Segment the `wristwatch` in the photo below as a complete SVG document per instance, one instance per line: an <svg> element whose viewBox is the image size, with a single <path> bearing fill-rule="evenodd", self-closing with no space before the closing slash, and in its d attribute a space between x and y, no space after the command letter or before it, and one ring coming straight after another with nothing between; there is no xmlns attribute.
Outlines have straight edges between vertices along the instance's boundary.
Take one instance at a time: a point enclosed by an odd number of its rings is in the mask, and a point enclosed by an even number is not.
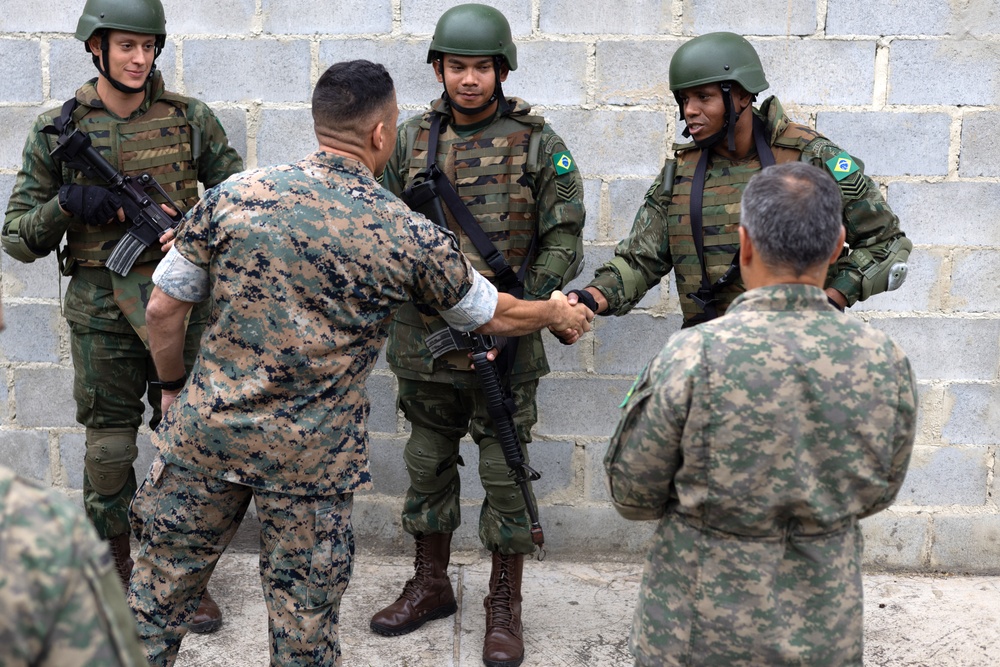
<svg viewBox="0 0 1000 667"><path fill-rule="evenodd" d="M181 389L186 382L188 376L186 374L179 379L171 381L151 380L148 382L151 387L159 388L162 390L173 391Z"/></svg>

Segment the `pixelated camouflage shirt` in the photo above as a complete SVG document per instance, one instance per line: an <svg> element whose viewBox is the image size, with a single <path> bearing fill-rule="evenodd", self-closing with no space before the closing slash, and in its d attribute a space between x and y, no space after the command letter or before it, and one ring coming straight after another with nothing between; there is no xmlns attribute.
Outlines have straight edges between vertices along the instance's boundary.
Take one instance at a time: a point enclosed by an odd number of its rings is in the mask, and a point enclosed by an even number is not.
<svg viewBox="0 0 1000 667"><path fill-rule="evenodd" d="M16 476L10 469L0 466L0 663L5 667L144 667L147 663L139 642L134 619L127 605L107 544L99 539L82 511L60 493Z"/></svg>
<svg viewBox="0 0 1000 667"><path fill-rule="evenodd" d="M528 188L533 195L537 232L537 243L533 259L524 276L524 299L543 300L576 276L583 261L582 237L585 220L582 177L574 162L570 170L556 169L554 159L569 153L563 140L544 119L532 114L530 105L517 97L509 97L507 121L532 118L537 124L538 144L537 169L525 164L511 181ZM423 340L427 334L443 326L442 322L417 312L414 306L400 309L390 329L387 358L394 373L411 379L436 381L465 386L477 386L478 380L466 362L465 353L454 353L435 360ZM380 180L386 188L399 196L411 182L412 140L422 123L428 124L432 112L444 113L448 127L454 124L448 104L437 98L426 113L408 119L399 127L396 148ZM516 383L538 378L549 371L540 331L520 338L512 370L512 381ZM492 128L505 120L496 116L490 124L471 133L456 134L451 128L442 133L437 158L438 166L451 178L461 157L453 146L460 144L466 147L490 134ZM505 198L485 195L482 186L496 179L484 173L475 183L462 182L462 186L479 194L461 197L464 204L506 217L517 209L510 192ZM449 229L459 236L461 246L469 255L477 269L491 276L471 242L448 212ZM503 239L510 228L495 230L492 225L484 227L493 242ZM501 152L495 152L492 161L500 160ZM509 252L504 257L513 265ZM532 127L523 120L525 128Z"/></svg>
<svg viewBox="0 0 1000 667"><path fill-rule="evenodd" d="M364 385L385 339L387 326L395 309L412 300L446 311L457 305L469 291L476 275L449 233L428 222L380 186L364 164L319 151L296 163L246 172L207 192L189 214L175 248L182 257L207 272L213 308L190 379L154 434L154 441L167 460L223 479L271 491L299 495L327 495L371 488L365 424L370 410Z"/></svg>
<svg viewBox="0 0 1000 667"><path fill-rule="evenodd" d="M702 311L685 295L696 290L700 283L700 264L688 229L688 238L671 239L673 225L684 226L668 210L675 192L690 190L690 178L683 179L678 175L672 183L663 183L668 174L676 174L677 155L692 153L695 159L701 151L692 143L674 145L675 156L667 159L662 171L647 192L628 236L617 244L614 259L598 268L590 285L600 290L610 305L601 315L622 315L631 310L662 277L674 270L686 322ZM755 150L746 159L732 161L713 153L705 180L705 190L716 189L724 204L716 204L706 191L703 209L706 220L712 215L727 221L718 228L705 226L705 260L713 282L725 272L738 248L739 196L729 196L730 189L741 195L751 177L762 168ZM897 218L889 208L876 183L865 175L862 162L854 158L859 170L839 183L844 202L843 217L848 247L865 248L875 257L883 256L895 239L903 236ZM816 136L803 146L783 149L801 152L798 158L827 171L827 161L843 153L842 149L812 129L789 121L776 97L769 97L753 112L764 121L771 148L787 134ZM851 306L861 297L861 272L854 259L843 256L832 268L826 284L842 292ZM720 291L719 315L744 288L738 281ZM679 254L671 253L671 245L682 247ZM691 216L686 208L682 214L686 221Z"/></svg>
<svg viewBox="0 0 1000 667"><path fill-rule="evenodd" d="M642 665L862 665L862 536L857 520L883 510L893 501L903 481L915 435L917 398L915 378L904 352L885 334L831 307L820 288L802 285L774 285L740 294L725 316L675 334L642 373L623 404L622 417L604 461L615 508L628 519L660 519L646 564L630 642Z"/></svg>
<svg viewBox="0 0 1000 667"><path fill-rule="evenodd" d="M58 190L65 184L63 164L49 155L56 144L56 136L40 132L60 114L60 108L44 112L36 119L24 146L23 163L17 175L5 216L2 238L3 247L8 254L24 262L48 255L60 245L73 219L63 214L58 206ZM198 181L210 188L243 169L242 159L229 144L224 129L211 109L197 99L187 98L186 117L190 125L199 129L201 147L197 160ZM95 329L126 334L133 330L118 304L110 287L79 279L75 275L66 289L64 313L67 320ZM128 118L117 118L105 109L104 114L120 125L143 117L165 92L162 77L158 70L147 84L146 99ZM81 106L101 111L104 107L97 93L96 78L83 85L74 95ZM121 133L112 132L113 149L101 153L116 168L122 169ZM16 220L18 231L16 239L9 238L9 229ZM151 275L151 268L139 266L136 271ZM80 173L75 172L74 182ZM95 269L105 273L107 269Z"/></svg>

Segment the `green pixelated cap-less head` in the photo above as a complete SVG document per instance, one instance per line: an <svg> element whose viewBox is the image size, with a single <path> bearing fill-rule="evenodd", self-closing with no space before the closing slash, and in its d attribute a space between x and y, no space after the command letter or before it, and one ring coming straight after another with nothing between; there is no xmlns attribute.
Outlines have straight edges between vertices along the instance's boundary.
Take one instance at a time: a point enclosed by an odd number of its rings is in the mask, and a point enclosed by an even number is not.
<svg viewBox="0 0 1000 667"><path fill-rule="evenodd" d="M161 47L166 35L165 14L160 0L87 0L76 30L75 37L85 43L98 30L117 30L141 34L151 34L159 36L158 42Z"/></svg>
<svg viewBox="0 0 1000 667"><path fill-rule="evenodd" d="M742 36L729 32L715 32L696 37L682 45L671 58L669 69L669 85L672 92L711 83L734 81L751 94L756 94L768 88L759 57L750 43Z"/></svg>
<svg viewBox="0 0 1000 667"><path fill-rule="evenodd" d="M467 56L484 55L501 55L505 60L510 70L517 70L516 50L508 21L501 12L489 6L478 4L461 4L448 10L438 19L428 53L427 62L431 64L436 58L436 54L443 53Z"/></svg>

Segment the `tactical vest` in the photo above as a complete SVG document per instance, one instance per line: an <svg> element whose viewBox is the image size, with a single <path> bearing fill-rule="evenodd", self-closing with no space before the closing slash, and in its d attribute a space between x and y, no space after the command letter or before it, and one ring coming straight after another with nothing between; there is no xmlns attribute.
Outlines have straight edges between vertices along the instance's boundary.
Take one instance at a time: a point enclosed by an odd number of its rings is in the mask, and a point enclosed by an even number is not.
<svg viewBox="0 0 1000 667"><path fill-rule="evenodd" d="M182 96L164 92L143 115L125 123L112 118L103 109L79 106L72 116L79 129L90 136L93 146L115 167L126 165L125 174L131 176L149 172L184 213L198 201L198 174L195 155L200 137L197 129L190 125L186 116L187 100ZM95 226L72 222L66 236L69 253L80 267L102 267L125 232L126 224L112 224ZM90 185L106 185L99 179L92 179L64 166L63 182ZM140 255L135 264L158 261L165 255L155 243ZM163 198L154 193L152 199L160 202Z"/></svg>
<svg viewBox="0 0 1000 667"><path fill-rule="evenodd" d="M719 280L729 267L739 247L740 204L743 192L751 177L762 169L757 154L736 165L713 154L705 179L703 213L704 256L710 283ZM683 317L685 322L704 311L686 294L696 291L701 283L701 270L693 238L690 219L691 186L701 150L686 145L675 150L676 168L667 215L669 245ZM779 137L771 143L776 164L799 161L806 146L821 135L809 127L789 122ZM745 290L740 281L720 288L716 294L718 314L722 315L737 296Z"/></svg>
<svg viewBox="0 0 1000 667"><path fill-rule="evenodd" d="M530 174L537 169L537 146L544 120L538 116L523 115L515 117L504 116L486 128L472 140L466 140L459 136L450 125L440 135L438 147L438 165L455 187L457 194L516 274L524 262L537 229L537 216L535 199L531 189ZM430 120L425 116L415 137L407 180L411 181L419 171L427 166ZM493 272L447 210L448 228L459 236L461 250L480 273L492 278Z"/></svg>

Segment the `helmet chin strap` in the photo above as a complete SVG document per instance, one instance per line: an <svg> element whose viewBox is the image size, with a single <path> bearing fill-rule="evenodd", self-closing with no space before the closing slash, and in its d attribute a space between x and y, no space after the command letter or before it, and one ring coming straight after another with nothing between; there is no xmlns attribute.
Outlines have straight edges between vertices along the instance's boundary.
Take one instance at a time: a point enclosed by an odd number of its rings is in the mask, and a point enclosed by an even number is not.
<svg viewBox="0 0 1000 667"><path fill-rule="evenodd" d="M130 87L118 81L112 77L110 73L109 54L109 42L107 30L104 30L101 38L101 49L102 55L100 58L96 55L92 55L93 63L101 75L118 91L128 94L134 94L144 92L145 88L145 83L139 87ZM155 61L160 54L162 50L158 39L154 54L154 60L147 77L147 82L152 76L156 69Z"/></svg>
<svg viewBox="0 0 1000 667"><path fill-rule="evenodd" d="M476 107L464 107L453 100L449 94L445 85L442 97L449 105L452 109L456 110L464 115L471 116L475 115L487 109L495 102L500 101L499 110L501 111L501 115L508 110L507 102L502 90L502 83L500 78L501 64L503 60L501 56L493 56L493 62L495 77L495 85L493 93L489 99L484 103ZM443 59L438 60L442 73L442 79L444 70Z"/></svg>
<svg viewBox="0 0 1000 667"><path fill-rule="evenodd" d="M735 151L735 129L742 112L737 112L732 97L731 86L730 82L724 82L719 85L722 91L725 108L725 119L723 127L716 133L702 140L694 139L694 143L701 149L713 148L726 136L729 151ZM678 92L675 96L681 109L680 114L680 120L686 121ZM684 137L691 137L690 133L686 125L682 133Z"/></svg>

